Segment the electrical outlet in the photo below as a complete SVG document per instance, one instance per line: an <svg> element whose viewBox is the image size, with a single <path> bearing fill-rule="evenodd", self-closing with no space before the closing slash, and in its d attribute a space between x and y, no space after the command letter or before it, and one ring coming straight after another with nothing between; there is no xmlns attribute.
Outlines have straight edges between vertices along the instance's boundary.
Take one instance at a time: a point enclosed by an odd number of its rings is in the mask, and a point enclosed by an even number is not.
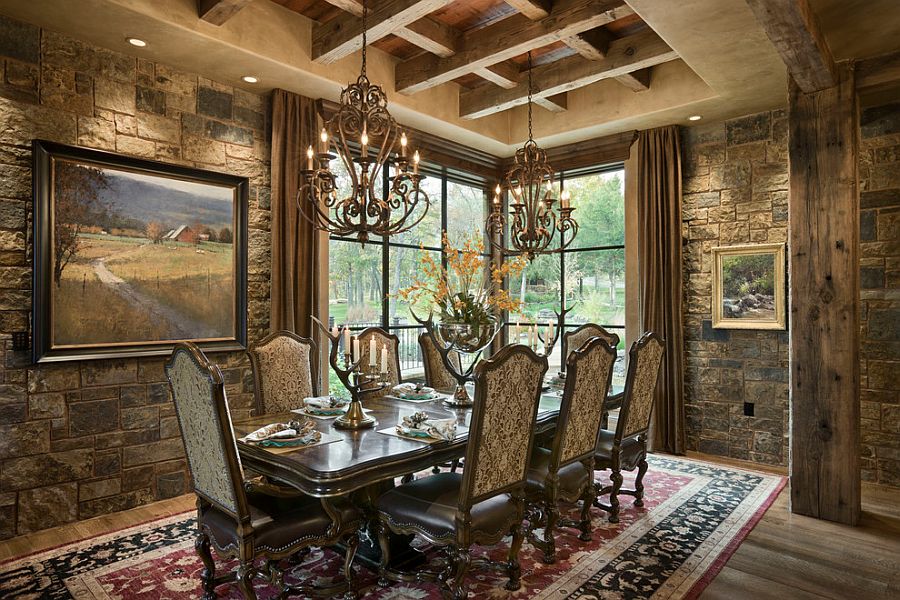
<svg viewBox="0 0 900 600"><path fill-rule="evenodd" d="M17 332L13 332L12 336L13 346L13 351L21 352L29 350L29 337L27 331L19 331Z"/></svg>
<svg viewBox="0 0 900 600"><path fill-rule="evenodd" d="M746 416L753 417L754 415L754 403L750 402L744 402L744 415Z"/></svg>

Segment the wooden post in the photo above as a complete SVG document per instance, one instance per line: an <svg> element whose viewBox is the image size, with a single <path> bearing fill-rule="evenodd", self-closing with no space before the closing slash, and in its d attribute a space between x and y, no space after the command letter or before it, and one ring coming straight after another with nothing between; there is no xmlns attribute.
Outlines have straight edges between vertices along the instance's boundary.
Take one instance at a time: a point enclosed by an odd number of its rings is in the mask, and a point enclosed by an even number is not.
<svg viewBox="0 0 900 600"><path fill-rule="evenodd" d="M848 524L857 524L860 515L859 402L859 275L858 111L852 66L843 63L837 67L835 86L806 94L790 81L790 196L789 200L790 250L790 300L791 512Z"/></svg>

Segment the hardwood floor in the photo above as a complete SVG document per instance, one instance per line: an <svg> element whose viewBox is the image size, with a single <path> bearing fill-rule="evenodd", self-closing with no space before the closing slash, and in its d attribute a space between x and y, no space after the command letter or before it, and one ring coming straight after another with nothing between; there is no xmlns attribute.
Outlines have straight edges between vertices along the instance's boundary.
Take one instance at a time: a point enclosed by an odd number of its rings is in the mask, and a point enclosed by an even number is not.
<svg viewBox="0 0 900 600"><path fill-rule="evenodd" d="M863 485L863 514L860 526L854 528L790 514L788 510L789 491L785 488L770 509L718 575L700 596L701 600L734 600L738 599L773 600L861 599L870 600L900 598L900 490ZM131 526L139 523L194 508L194 496L184 496L116 514L97 518L0 542L0 561ZM753 464L690 453L689 458L697 458L716 463L782 474L785 469L763 468Z"/></svg>

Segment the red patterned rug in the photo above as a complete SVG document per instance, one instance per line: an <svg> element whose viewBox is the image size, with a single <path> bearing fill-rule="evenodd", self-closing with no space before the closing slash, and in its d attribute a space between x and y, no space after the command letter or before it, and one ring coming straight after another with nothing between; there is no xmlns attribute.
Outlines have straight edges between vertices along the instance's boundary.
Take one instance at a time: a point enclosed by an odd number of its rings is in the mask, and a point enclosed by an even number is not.
<svg viewBox="0 0 900 600"><path fill-rule="evenodd" d="M756 524L784 485L785 478L679 458L653 456L646 479L645 507L637 508L624 496L619 524L610 524L601 510L595 510L593 542L580 542L575 531L561 530L557 538L557 564L547 566L540 562L540 553L526 542L521 550L522 588L517 593L503 590L504 578L489 573L470 573L470 597L599 600L696 598ZM194 522L193 513L183 513L40 553L7 561L0 566L0 597L11 598L157 600L199 597L200 562L193 550ZM384 589L375 586L376 573L358 563L356 569L362 597L369 600L441 598L437 588L428 584L398 584ZM313 551L289 578L324 582L338 576L342 558L328 549ZM237 588L223 584L216 592L222 598L240 598ZM505 556L506 545L477 550L498 560ZM256 591L261 599L275 598L275 589L260 583ZM217 567L234 567L228 563L217 563Z"/></svg>

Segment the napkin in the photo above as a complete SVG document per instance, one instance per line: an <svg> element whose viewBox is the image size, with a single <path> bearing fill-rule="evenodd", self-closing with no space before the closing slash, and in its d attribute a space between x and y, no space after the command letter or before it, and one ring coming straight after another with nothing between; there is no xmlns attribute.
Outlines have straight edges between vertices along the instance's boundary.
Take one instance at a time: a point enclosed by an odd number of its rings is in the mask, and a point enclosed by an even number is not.
<svg viewBox="0 0 900 600"><path fill-rule="evenodd" d="M337 414L342 413L349 402L345 399L331 396L320 396L318 397L308 397L304 399L304 403L305 407L313 412L320 413L324 413Z"/></svg>
<svg viewBox="0 0 900 600"><path fill-rule="evenodd" d="M399 434L413 437L425 437L438 440L452 440L455 436L457 424L456 418L435 419L428 416L427 413L419 411L410 416L403 417L402 423L397 425L397 430Z"/></svg>
<svg viewBox="0 0 900 600"><path fill-rule="evenodd" d="M287 423L273 423L260 428L243 437L239 441L262 446L301 446L319 442L321 438L321 433L315 429L315 424L308 420L304 422L294 421Z"/></svg>
<svg viewBox="0 0 900 600"><path fill-rule="evenodd" d="M421 384L409 383L402 383L393 387L392 391L400 397L411 398L415 399L432 397L434 389Z"/></svg>

